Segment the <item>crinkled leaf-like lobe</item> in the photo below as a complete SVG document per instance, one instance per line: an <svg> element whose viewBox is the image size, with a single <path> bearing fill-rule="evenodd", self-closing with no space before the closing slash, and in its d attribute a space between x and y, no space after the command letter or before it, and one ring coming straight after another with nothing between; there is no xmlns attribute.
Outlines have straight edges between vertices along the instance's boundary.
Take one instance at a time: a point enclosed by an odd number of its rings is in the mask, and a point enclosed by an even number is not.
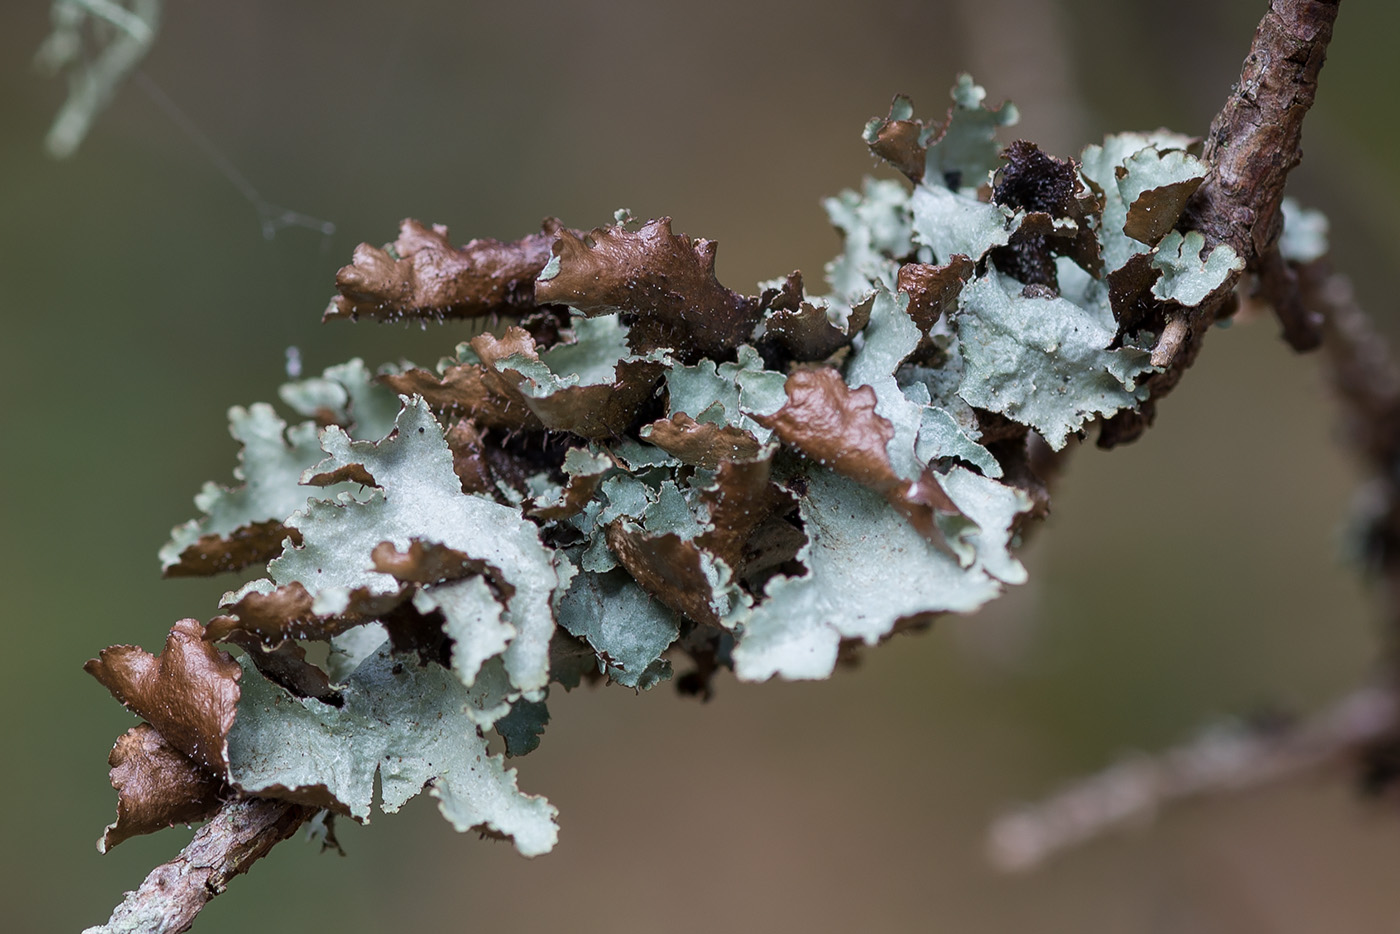
<svg viewBox="0 0 1400 934"><path fill-rule="evenodd" d="M649 595L621 569L601 574L580 573L558 604L559 624L574 636L584 639L598 655L599 667L612 681L643 691L671 677L671 665L661 656L679 635L679 620L675 613Z"/></svg>
<svg viewBox="0 0 1400 934"><path fill-rule="evenodd" d="M482 381L491 388L524 404L545 428L568 431L586 438L605 438L619 435L629 426L642 404L649 398L663 370L661 363L621 358L627 347L615 346L598 332L604 330L585 321L579 324L581 335L599 335L597 340L581 341L579 345L557 345L540 355L531 336L521 328L510 327L501 340L486 332L471 341L486 370ZM626 333L613 317L600 324L612 324L618 335Z"/></svg>
<svg viewBox="0 0 1400 934"><path fill-rule="evenodd" d="M535 701L519 700L512 707L510 713L496 722L495 729L505 742L505 757L510 758L526 755L538 748L541 736L550 719L549 713L545 701Z"/></svg>
<svg viewBox="0 0 1400 934"><path fill-rule="evenodd" d="M156 657L133 645L112 646L85 664L84 669L106 687L124 705L151 724L168 743L211 773L223 774L228 760L227 736L236 714L242 671L237 662L205 640L204 627L194 619L178 620L168 635L162 655Z"/></svg>
<svg viewBox="0 0 1400 934"><path fill-rule="evenodd" d="M1149 245L1155 244L1173 228L1183 212L1187 202L1204 180L1208 170L1205 164L1187 152L1176 150L1163 153L1149 147L1130 156L1115 172L1120 196L1128 208L1123 231L1129 237Z"/></svg>
<svg viewBox="0 0 1400 934"><path fill-rule="evenodd" d="M284 384L279 389L279 398L301 416L315 419L319 425L337 424L346 429L356 438L364 440L379 440L390 432L402 403L397 393L376 379L360 358L326 368L322 376Z"/></svg>
<svg viewBox="0 0 1400 934"><path fill-rule="evenodd" d="M926 158L925 181L947 184L951 188L975 188L981 186L1000 162L1000 147L996 140L997 131L1002 127L1012 126L1019 121L1019 112L1013 103L1007 102L996 108L985 106L986 91L967 74L959 74L956 85L950 90L953 105L938 135L930 140Z"/></svg>
<svg viewBox="0 0 1400 934"><path fill-rule="evenodd" d="M672 234L669 218L660 218L632 232L621 225L596 229L584 236L562 230L552 250L559 262L552 276L538 280L534 290L539 303L564 303L590 316L624 311L635 316L628 337L633 350L639 353L669 347L689 356L724 355L749 338L761 315L758 299L742 296L722 286L714 276L715 242Z"/></svg>
<svg viewBox="0 0 1400 934"><path fill-rule="evenodd" d="M1153 266L1153 255L1146 253L1139 253L1131 256L1120 266L1108 274L1105 280L1108 288L1109 303L1119 327L1120 334L1127 334L1150 326L1153 318L1159 315L1160 303L1153 300L1151 289L1161 272Z"/></svg>
<svg viewBox="0 0 1400 934"><path fill-rule="evenodd" d="M472 687L483 664L489 659L501 654L516 634L516 629L504 616L504 606L482 577L474 577L418 591L413 598L414 606L423 613L439 610L444 618L443 631L453 642L451 653L451 668L465 686Z"/></svg>
<svg viewBox="0 0 1400 934"><path fill-rule="evenodd" d="M850 343L852 339L868 322L869 304L859 304L846 310L844 326L838 326L829 311L835 308L826 300L804 301L802 275L795 271L772 288L765 289L761 300L764 306L763 341L765 346L775 345L796 362L810 362L823 360Z"/></svg>
<svg viewBox="0 0 1400 934"><path fill-rule="evenodd" d="M914 190L910 200L915 241L931 249L937 263L950 264L955 256L962 256L976 262L992 249L1008 244L1020 221L1019 217L1008 208L938 186L921 185Z"/></svg>
<svg viewBox="0 0 1400 934"><path fill-rule="evenodd" d="M209 621L205 636L213 641L225 641L234 631L241 631L274 645L288 638L323 639L336 634L354 623L338 618L323 617L315 612L313 595L297 581L279 587L266 579L252 582L239 590L226 594L222 604L227 613Z"/></svg>
<svg viewBox="0 0 1400 934"><path fill-rule="evenodd" d="M283 543L289 536L296 542L298 535L277 519L244 524L230 532L198 534L198 519L172 529L172 539L160 553L165 577L207 576L235 571L266 561L280 551ZM206 491L218 489L208 484Z"/></svg>
<svg viewBox="0 0 1400 934"><path fill-rule="evenodd" d="M913 118L913 102L903 94L895 97L887 117L872 119L866 126L863 137L874 153L889 162L916 183L927 179L929 183L954 188L978 188L998 162L997 129L1017 123L1019 115L1014 105L1008 103L994 110L984 106L985 91L974 83L970 75L962 74L950 94L954 102L942 124L927 124Z"/></svg>
<svg viewBox="0 0 1400 934"><path fill-rule="evenodd" d="M646 592L666 606L694 621L724 627L743 603L742 596L733 587L731 570L688 538L674 532L652 533L625 519L617 519L607 525L605 532L606 544L618 561Z"/></svg>
<svg viewBox="0 0 1400 934"><path fill-rule="evenodd" d="M672 365L666 373L670 415L684 414L698 421L733 426L749 433L761 442L766 442L772 433L757 418L775 412L786 403L785 376L781 373L766 369L760 356L752 347L745 345L738 348L737 361L717 364L703 359L693 366Z"/></svg>
<svg viewBox="0 0 1400 934"><path fill-rule="evenodd" d="M442 544L414 538L410 541L408 547L401 551L391 541L384 541L375 546L370 555L374 570L392 576L403 583L433 584L458 580L466 577L483 574L488 575L508 600L514 593L514 589L500 571L484 561Z"/></svg>
<svg viewBox="0 0 1400 934"><path fill-rule="evenodd" d="M1124 133L1107 136L1103 143L1087 146L1081 156L1081 172L1096 193L1104 199L1098 234L1103 248L1103 268L1110 272L1117 269L1134 254L1146 251L1148 246L1124 233L1130 203L1123 200L1118 170L1124 167L1130 158L1148 148L1157 153L1184 150L1195 141L1191 138L1161 130L1150 133ZM1125 179L1129 187L1135 183Z"/></svg>
<svg viewBox="0 0 1400 934"><path fill-rule="evenodd" d="M495 478L487 453L487 444L477 426L470 419L462 418L447 431L445 438L453 457L454 471L460 480L462 493L473 494L488 493L495 489Z"/></svg>
<svg viewBox="0 0 1400 934"><path fill-rule="evenodd" d="M201 769L187 756L167 743L153 726L144 723L133 728L118 739L109 756L111 784L118 793L117 820L107 827L98 844L99 852L104 853L128 838L158 831L177 824L199 821L211 815L221 804L222 779Z"/></svg>
<svg viewBox="0 0 1400 934"><path fill-rule="evenodd" d="M876 284L893 289L899 259L912 253L914 248L909 194L899 182L866 178L860 193L848 189L836 197L824 199L823 205L830 221L843 235L843 252L825 266L826 277L838 302L853 307L865 300Z"/></svg>
<svg viewBox="0 0 1400 934"><path fill-rule="evenodd" d="M573 448L568 451L562 467L568 477L567 484L553 497L538 497L526 511L527 515L540 520L551 521L566 519L578 514L593 498L605 476L614 466L614 460L605 453L593 453L584 448Z"/></svg>
<svg viewBox="0 0 1400 934"><path fill-rule="evenodd" d="M895 472L887 448L895 433L890 421L876 414L876 392L868 385L852 390L834 368L795 371L787 379L788 403L775 414L762 419L779 439L820 463L884 496L929 542L942 542L942 534L935 519L938 513L955 514L959 511L941 487L935 474L926 468L912 484Z"/></svg>
<svg viewBox="0 0 1400 934"><path fill-rule="evenodd" d="M194 500L204 516L173 529L171 539L159 552L165 576L184 576L234 570L274 557L287 533L282 521L306 503L310 492L299 483L301 472L320 458L316 425L308 422L289 429L269 405L258 403L248 408L234 407L229 410L230 434L243 445L234 477L244 482L234 489L207 483Z"/></svg>
<svg viewBox="0 0 1400 934"><path fill-rule="evenodd" d="M480 238L458 248L450 243L446 226L434 225L431 229L412 219L404 220L391 251L363 243L355 249L352 264L341 269L335 277L338 293L326 311L325 319L366 316L385 322L411 318L472 318L497 313L521 313L535 308L534 280L550 259L550 248L562 228L553 217L544 222L542 232L510 243Z"/></svg>
<svg viewBox="0 0 1400 934"><path fill-rule="evenodd" d="M1183 235L1179 232L1173 231L1162 239L1152 259L1152 268L1161 270L1161 276L1153 286L1152 293L1162 299L1171 300L1188 307L1199 305L1224 284L1232 272L1243 269L1245 263L1228 244L1218 244L1203 261L1199 256L1205 245L1205 236L1196 230Z"/></svg>
<svg viewBox="0 0 1400 934"><path fill-rule="evenodd" d="M964 255L955 255L944 265L909 263L900 267L897 278L897 290L909 294L908 314L927 336L944 314L956 308L958 296L963 286L975 271L976 263Z"/></svg>
<svg viewBox="0 0 1400 934"><path fill-rule="evenodd" d="M241 647L263 676L300 697L313 697L326 703L338 703L339 696L326 673L307 659L305 648L291 638L270 646L260 638L240 628L228 633L221 641Z"/></svg>
<svg viewBox="0 0 1400 934"><path fill-rule="evenodd" d="M987 477L1000 478L1004 469L987 448L978 443L958 421L944 409L933 406L925 406L922 410L916 450L917 458L926 463L945 458L957 458L975 466Z"/></svg>
<svg viewBox="0 0 1400 934"><path fill-rule="evenodd" d="M924 336L906 310L910 299L905 293L896 294L882 289L874 296L870 321L864 332L861 346L848 358L844 375L848 386L868 386L876 393L875 413L889 422L893 432L886 449L893 472L907 481L917 482L922 479L926 464L917 460L914 453L921 415L920 406L903 391L895 374L902 364L924 341Z"/></svg>
<svg viewBox="0 0 1400 934"><path fill-rule="evenodd" d="M732 425L718 425L708 422L699 422L682 412L643 427L640 434L643 439L676 457L683 463L714 470L722 461L751 458L757 455L761 446L758 440L750 433Z"/></svg>
<svg viewBox="0 0 1400 934"><path fill-rule="evenodd" d="M889 163L916 184L921 181L924 175L928 141L936 129L913 117L913 100L906 95L900 94L893 97L887 117L871 118L863 132L863 138L874 154Z"/></svg>
<svg viewBox="0 0 1400 934"><path fill-rule="evenodd" d="M998 595L1002 583L1022 583L1025 569L1007 552L1012 519L1031 505L1022 492L956 467L944 479L952 499L971 522L960 525L961 545L974 551L975 559L967 566L923 538L879 495L830 470L812 470L799 506L809 541L797 556L809 572L800 578L774 578L766 587L767 596L747 618L733 653L736 674L743 680L760 681L776 675L790 679L819 679L831 675L841 639L859 639L871 644L894 630L901 621L920 620L944 611L968 612Z"/></svg>
<svg viewBox="0 0 1400 934"><path fill-rule="evenodd" d="M450 418L467 418L484 428L497 428L505 430L538 430L543 427L539 420L518 394L479 364L469 363L448 366L440 376L420 368L410 368L398 373L385 373L379 378L397 393L406 396L422 396L434 410Z"/></svg>
<svg viewBox="0 0 1400 934"><path fill-rule="evenodd" d="M788 511L793 504L790 495L771 481L772 452L776 449L771 447L760 456L744 460L728 460L719 465L713 483L701 490L700 497L709 514L708 528L696 537L696 544L721 560L741 576L752 559L766 557L748 552L752 534L773 516Z"/></svg>
<svg viewBox="0 0 1400 934"><path fill-rule="evenodd" d="M518 631L503 656L512 681L521 691L540 691L548 681L548 644L554 625L549 599L555 588L566 582L573 568L541 543L537 526L512 507L462 492L443 433L422 399L414 399L401 411L395 433L381 443L353 442L336 427L326 429L321 442L329 457L314 470L325 473L356 464L372 476L379 489L363 501L316 502L291 520L302 535L302 547L290 549L268 566L275 581L284 586L298 580L313 595L318 614L343 613L356 591L389 596L401 593L402 584L391 575L372 569L371 553L384 540L403 552L414 539L440 544L483 563L516 589L507 604L507 619Z"/></svg>
<svg viewBox="0 0 1400 934"><path fill-rule="evenodd" d="M512 837L519 852L530 857L551 850L557 839L556 810L542 798L523 794L517 790L514 771L505 768L500 757L489 756L480 730L466 710L481 706L453 674L434 664L422 665L381 648L347 680L342 708L293 697L259 678L250 678L230 740L231 781L244 792L329 808L365 821L370 815L376 772L380 779L383 811L393 813L428 785L446 819L459 831L476 828Z"/></svg>
<svg viewBox="0 0 1400 934"><path fill-rule="evenodd" d="M1150 369L1146 353L1130 348L1108 350L1118 331L1106 309L1081 307L1063 298L1023 298L1019 284L990 271L964 288L957 323L960 348L966 369L958 393L971 405L1004 415L1016 422L1036 428L1055 451L1063 448L1069 435L1080 429L1089 418L1135 406L1145 395L1136 378Z"/></svg>

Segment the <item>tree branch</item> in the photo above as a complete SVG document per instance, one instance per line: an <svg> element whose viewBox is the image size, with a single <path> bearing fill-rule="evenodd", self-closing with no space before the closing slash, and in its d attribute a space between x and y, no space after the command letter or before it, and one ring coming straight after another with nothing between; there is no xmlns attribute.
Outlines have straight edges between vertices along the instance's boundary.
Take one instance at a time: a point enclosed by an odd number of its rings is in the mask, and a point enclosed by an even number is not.
<svg viewBox="0 0 1400 934"><path fill-rule="evenodd" d="M1362 499L1362 555L1384 593L1387 648L1382 685L1361 690L1303 723L1283 731L1217 730L1174 750L1128 761L1079 782L1049 800L998 819L989 831L988 846L993 863L1006 870L1028 869L1059 852L1110 831L1151 818L1161 807L1181 800L1252 787L1347 759L1359 761L1365 782L1376 789L1400 779L1400 501L1400 370L1368 317L1356 303L1349 280L1333 272L1326 258L1301 266L1285 261L1278 250L1283 188L1288 171L1300 161L1301 120L1314 99L1318 74L1337 11L1337 0L1275 0L1257 32L1239 84L1212 125L1204 153L1212 171L1192 205L1191 225L1206 232L1208 247L1228 243L1258 276L1260 295L1274 307L1289 344L1301 351L1323 345L1350 442L1373 476ZM1217 302L1168 320L1153 361L1171 365L1153 383L1153 400L1170 389L1194 357L1204 331L1223 305ZM1150 418L1150 412L1135 425L1106 425L1110 443L1131 438Z"/></svg>
<svg viewBox="0 0 1400 934"><path fill-rule="evenodd" d="M129 893L105 925L88 928L83 934L178 934L189 929L199 911L215 896L222 893L234 877L245 872L277 843L291 836L315 810L287 802L254 798L226 803L197 833L177 857L153 870L138 889Z"/></svg>
<svg viewBox="0 0 1400 934"><path fill-rule="evenodd" d="M1108 833L1148 822L1165 806L1198 797L1244 790L1359 757L1371 744L1393 731L1400 708L1391 690L1368 687L1344 698L1328 709L1289 728L1218 727L1181 746L1153 755L1128 759L1100 773L1078 781L1049 799L1002 816L992 824L987 837L988 855L995 866L1006 871L1028 871L1061 852Z"/></svg>
<svg viewBox="0 0 1400 934"><path fill-rule="evenodd" d="M1206 235L1205 254L1222 244L1230 246L1245 262L1245 270L1257 274L1265 297L1273 304L1289 344L1300 351L1316 348L1321 338L1317 320L1302 309L1285 263L1277 255L1277 241L1283 225L1280 208L1288 172L1301 161L1302 121L1312 104L1340 0L1274 0L1258 26L1238 83L1211 124L1202 155L1211 171L1189 204L1185 225ZM1151 361L1165 369L1148 380L1150 397L1139 412L1124 412L1105 423L1098 442L1102 448L1137 439L1154 417L1156 404L1169 393L1195 358L1206 331L1229 307L1242 272L1231 273L1215 295L1197 307L1171 313Z"/></svg>

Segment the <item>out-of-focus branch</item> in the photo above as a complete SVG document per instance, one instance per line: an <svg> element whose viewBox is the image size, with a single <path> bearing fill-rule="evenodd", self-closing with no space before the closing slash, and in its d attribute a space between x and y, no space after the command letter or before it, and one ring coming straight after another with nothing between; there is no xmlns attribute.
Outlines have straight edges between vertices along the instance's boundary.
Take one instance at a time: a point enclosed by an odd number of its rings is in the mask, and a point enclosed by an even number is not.
<svg viewBox="0 0 1400 934"><path fill-rule="evenodd" d="M215 896L222 893L234 877L246 871L280 841L289 838L315 810L283 801L248 799L228 803L194 835L193 839L176 858L154 869L137 890L130 892L105 925L89 928L83 934L178 934L189 929L199 911Z"/></svg>
<svg viewBox="0 0 1400 934"><path fill-rule="evenodd" d="M1372 475L1358 504L1362 514L1355 518L1362 531L1362 556L1368 571L1377 578L1385 598L1383 631L1387 642L1386 674L1392 685L1400 689L1400 371L1385 342L1363 310L1356 304L1350 281L1331 271L1325 258L1299 270L1300 294L1305 305L1322 313L1326 352L1332 383L1342 403L1346 437Z"/></svg>
<svg viewBox="0 0 1400 934"><path fill-rule="evenodd" d="M1113 831L1148 823L1162 807L1194 798L1244 790L1357 758L1366 748L1395 729L1398 708L1394 693L1384 688L1366 688L1348 696L1322 712L1293 726L1262 728L1235 726L1217 728L1186 744L1155 755L1135 757L1080 781L1042 802L1013 811L993 822L986 841L991 862L1004 871L1032 870L1054 855Z"/></svg>
<svg viewBox="0 0 1400 934"><path fill-rule="evenodd" d="M131 0L126 4L112 0L55 0L52 6L53 30L36 55L36 66L49 74L68 73L69 93L44 142L48 153L56 158L70 157L81 144L97 115L107 107L118 89L149 51L159 29L163 0Z"/></svg>

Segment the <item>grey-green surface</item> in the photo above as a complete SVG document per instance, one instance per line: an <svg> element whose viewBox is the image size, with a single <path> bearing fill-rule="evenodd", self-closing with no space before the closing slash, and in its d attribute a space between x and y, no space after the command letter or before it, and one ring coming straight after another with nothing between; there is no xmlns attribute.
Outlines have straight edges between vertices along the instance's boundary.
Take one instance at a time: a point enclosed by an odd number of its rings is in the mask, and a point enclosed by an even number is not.
<svg viewBox="0 0 1400 934"><path fill-rule="evenodd" d="M548 212L587 228L623 204L720 242L719 276L737 289L800 266L812 281L836 246L818 200L852 185L872 166L855 131L899 90L936 113L953 72L972 67L991 95L1021 104L1023 133L1062 156L1114 129L1166 125L1201 133L1237 71L1256 15L1250 4L1073 2L1058 17L1085 105L1077 128L1038 116L1044 73L1020 71L1015 14L980 41L947 6L757 4L488 7L424 2L386 19L382 3L174 6L144 72L180 102L268 199L337 221L334 237L292 229L264 242L253 209L136 87L120 97L73 163L47 162L40 143L63 92L27 69L48 20L44 4L9 4L1 14L0 281L5 291L0 400L0 555L10 641L1 667L7 749L1 885L9 923L22 930L71 931L95 922L187 837L179 829L128 842L102 858L91 845L114 807L103 773L109 743L134 722L79 667L112 641L157 647L175 618L212 616L229 581L159 581L155 552L205 479L226 480L235 451L221 417L227 407L275 397L287 345L300 346L308 374L346 358L435 360L471 331L317 324L333 275L358 240L389 241L403 215L452 224L454 238L521 236ZM1270 702L1315 705L1367 673L1375 651L1369 606L1335 558L1335 529L1352 489L1313 360L1295 360L1265 321L1212 335L1199 365L1137 448L1075 455L1029 565L1035 583L988 616L889 645L826 684L740 687L728 681L705 707L658 690L551 693L549 741L529 757L530 783L573 819L557 852L534 862L452 832L426 804L363 829L341 826L347 859L288 842L211 905L195 931L443 929L459 925L468 902L480 926L515 924L525 903L545 928L616 930L618 878L632 884L627 910L688 933L717 927L910 930L936 913L957 930L1135 931L1153 923L1292 931L1384 928L1398 911L1388 871L1399 857L1389 819L1360 819L1344 790L1297 790L1168 818L1157 833L1107 844L1028 880L993 878L979 862L980 829L1001 803L1035 795L1123 750L1178 739L1205 718ZM1400 13L1388 4L1345 4L1293 190L1332 217L1332 236L1368 307L1384 315L1400 247L1393 232L1400 126L1374 117ZM519 68L523 55L576 66L602 48L626 50L626 63L565 82L553 68ZM689 899L694 878L726 893L724 899ZM705 88L652 75L711 75Z"/></svg>

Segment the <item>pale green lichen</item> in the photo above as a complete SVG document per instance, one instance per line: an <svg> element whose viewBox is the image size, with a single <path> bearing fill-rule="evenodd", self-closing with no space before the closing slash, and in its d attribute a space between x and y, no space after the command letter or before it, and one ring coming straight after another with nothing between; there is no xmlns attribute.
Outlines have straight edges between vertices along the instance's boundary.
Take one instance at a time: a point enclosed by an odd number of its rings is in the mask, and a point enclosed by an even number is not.
<svg viewBox="0 0 1400 934"><path fill-rule="evenodd" d="M1003 583L1018 583L1025 579L1020 564L1008 552L1010 519L1030 506L1023 493L956 467L948 475L950 496L978 529L968 536L976 556L969 567L920 536L881 496L833 472L819 469L810 473L800 507L810 540L798 557L809 571L799 578L777 578L768 585L764 599L747 619L734 653L735 672L742 680L765 680L774 675L792 679L826 678L832 673L842 638L873 643L891 632L897 622L939 612L972 610L998 595Z"/></svg>
<svg viewBox="0 0 1400 934"><path fill-rule="evenodd" d="M1329 221L1321 211L1303 208L1294 198L1285 197L1282 202L1284 225L1278 244L1279 251L1285 260L1303 264L1312 262L1327 254L1330 248L1328 240Z"/></svg>
<svg viewBox="0 0 1400 934"><path fill-rule="evenodd" d="M1151 369L1146 353L1130 348L1110 349L1118 332L1110 314L1078 306L1062 297L1023 297L1019 284L991 271L963 289L957 323L965 370L959 393L970 405L996 412L1035 429L1057 450L1092 417L1131 407L1146 397L1139 378Z"/></svg>
<svg viewBox="0 0 1400 934"><path fill-rule="evenodd" d="M360 820L369 819L376 776L380 782L382 811L392 814L428 786L445 818L459 831L483 827L511 838L522 855L535 856L551 850L557 840L556 811L545 799L519 792L513 770L505 769L499 756L488 755L485 739L467 711L481 706L458 680L440 666L418 664L382 650L365 660L347 682L340 707L289 695L246 666L239 715L229 736L230 780L246 794L275 791L341 809Z"/></svg>
<svg viewBox="0 0 1400 934"><path fill-rule="evenodd" d="M680 634L677 615L648 595L625 571L615 570L603 574L583 573L577 576L559 603L558 612L560 625L589 644L597 654L599 671L607 674L611 680L624 686L644 690L671 677L671 663L661 656Z"/></svg>
<svg viewBox="0 0 1400 934"><path fill-rule="evenodd" d="M376 774L389 811L428 785L455 827L483 826L513 837L522 853L545 852L555 841L552 807L515 789L514 773L486 753L485 730L495 729L513 757L535 749L548 717L547 688L598 679L643 691L670 677L674 658L690 655L698 669L731 668L741 680L828 677L844 643L873 643L946 612L971 612L1026 575L1012 551L1032 499L1006 477L1023 477L1028 429L1059 450L1077 433L1145 400L1152 332L1135 332L1115 319L1106 276L1140 253L1160 272L1149 300L1195 306L1228 283L1240 260L1223 245L1201 259L1202 234L1182 229L1181 206L1205 170L1177 134L1119 134L1085 150L1081 174L1095 194L1075 201L1076 218L1053 217L1019 236L1029 212L985 199L1000 158L995 131L1017 119L1013 106L987 110L983 89L961 77L948 125L924 125L900 159L926 159L918 185L872 180L825 203L844 250L827 268L829 296L796 295L794 279L769 282L760 298L729 293L711 279L712 246L666 238L669 268L638 269L659 254L623 227L588 235L587 256L622 285L692 313L677 297L687 282L744 323L728 347L667 346L675 321L655 325L638 357L631 327L647 309L587 318L556 305L534 309L532 345L513 331L520 352L498 358L463 342L436 370L482 394L503 380L551 429L485 421L450 445L445 430L481 402L469 395L457 406L394 395L358 359L282 388L281 400L309 421L289 428L268 405L230 412L242 462L234 489L208 486L197 501L205 516L179 529L161 556L167 566L202 535L229 535L260 521L293 532L263 578L225 596L225 605L311 596L310 617L299 603L284 635L330 638L325 672L341 692L342 707L292 696L245 664L243 696L230 740L233 785L250 794L281 795L368 817ZM806 447L776 428L802 367L822 367L830 435ZM905 262L944 263L959 254L970 262L916 323L897 274ZM601 428L569 422L591 414L535 404L567 392L587 409L640 365L635 405ZM1305 263L1325 250L1324 224L1286 204L1284 257ZM806 356L783 343L793 333L766 329L804 314L801 327L821 324L811 305L840 333ZM376 566L386 542L401 561L413 549L460 561L387 573ZM1021 283L1006 258L1038 248L1042 282ZM387 634L402 642L404 621L432 622L413 652L392 652ZM723 437L733 456L701 458L675 444ZM535 281L588 280L554 254ZM902 483L928 497L919 529ZM1077 251L1085 234L1095 235L1103 266ZM889 120L912 120L912 105L896 98ZM600 244L619 252L621 269L607 269ZM1045 161L1063 186L1066 163Z"/></svg>
<svg viewBox="0 0 1400 934"><path fill-rule="evenodd" d="M555 626L549 599L556 588L566 584L573 569L566 557L541 544L538 528L515 508L462 492L442 430L422 400L413 400L400 413L396 434L380 443L354 442L336 426L322 434L322 445L329 456L311 471L321 473L358 466L372 475L378 488L361 502L343 496L332 502L319 501L287 520L300 534L303 542L269 564L270 576L280 585L299 582L316 597L316 613L341 613L353 589L364 588L373 593L394 593L400 588L390 575L373 570L371 551L386 540L403 552L414 539L444 545L498 569L516 588L505 613L516 634L503 654L508 672L520 691L539 692L548 683L548 645Z"/></svg>
<svg viewBox="0 0 1400 934"><path fill-rule="evenodd" d="M1162 239L1152 259L1152 267L1163 272L1153 287L1153 294L1160 298L1174 301L1189 307L1198 305L1224 284L1231 272L1243 269L1245 263L1228 244L1218 244L1203 261L1199 256L1205 245L1205 238L1200 232L1192 231L1184 235L1173 230Z"/></svg>

